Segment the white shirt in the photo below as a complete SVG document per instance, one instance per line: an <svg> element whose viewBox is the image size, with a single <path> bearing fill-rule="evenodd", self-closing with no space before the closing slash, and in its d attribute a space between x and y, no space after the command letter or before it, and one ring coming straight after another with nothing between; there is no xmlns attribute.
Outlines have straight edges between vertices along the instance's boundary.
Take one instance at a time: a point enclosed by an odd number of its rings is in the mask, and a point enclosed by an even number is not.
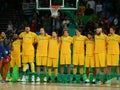
<svg viewBox="0 0 120 90"><path fill-rule="evenodd" d="M96 4L96 12L101 12L102 10L102 4L98 4L97 6Z"/></svg>
<svg viewBox="0 0 120 90"><path fill-rule="evenodd" d="M95 9L95 1L93 0L91 0L87 2L87 5L90 5L90 9L91 7L94 11Z"/></svg>

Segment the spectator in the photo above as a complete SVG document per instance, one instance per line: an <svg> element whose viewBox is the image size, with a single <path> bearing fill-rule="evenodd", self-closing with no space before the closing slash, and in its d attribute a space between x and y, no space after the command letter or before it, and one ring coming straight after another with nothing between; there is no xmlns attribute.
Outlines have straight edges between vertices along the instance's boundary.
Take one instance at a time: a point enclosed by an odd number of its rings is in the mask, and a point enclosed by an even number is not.
<svg viewBox="0 0 120 90"><path fill-rule="evenodd" d="M68 18L68 16L66 16L62 23L63 26L63 30L68 30L68 25L69 27L70 22Z"/></svg>
<svg viewBox="0 0 120 90"><path fill-rule="evenodd" d="M94 14L94 10L92 8L91 9L89 4L88 3L86 10L85 11L85 15L90 15Z"/></svg>
<svg viewBox="0 0 120 90"><path fill-rule="evenodd" d="M102 8L103 6L100 2L99 0L98 3L96 5L96 12L98 16L102 11Z"/></svg>
<svg viewBox="0 0 120 90"><path fill-rule="evenodd" d="M117 32L118 32L119 27L120 23L119 17L120 16L116 15L115 16L111 24L111 25L115 27Z"/></svg>
<svg viewBox="0 0 120 90"><path fill-rule="evenodd" d="M77 26L83 30L84 28L84 23L82 19L78 19L76 25L77 23Z"/></svg>
<svg viewBox="0 0 120 90"><path fill-rule="evenodd" d="M85 32L90 32L94 33L95 28L95 24L91 18L86 25L85 28Z"/></svg>
<svg viewBox="0 0 120 90"><path fill-rule="evenodd" d="M13 26L12 21L9 21L8 25L7 26L7 31L13 30Z"/></svg>
<svg viewBox="0 0 120 90"><path fill-rule="evenodd" d="M90 5L90 8L94 10L95 10L95 1L93 0L88 0L87 3L87 5Z"/></svg>
<svg viewBox="0 0 120 90"><path fill-rule="evenodd" d="M30 28L32 32L36 32L37 28L35 21L36 20L32 20L32 23L30 24Z"/></svg>
<svg viewBox="0 0 120 90"><path fill-rule="evenodd" d="M84 4L82 2L80 5L80 15L84 16L84 13L86 8Z"/></svg>
<svg viewBox="0 0 120 90"><path fill-rule="evenodd" d="M56 31L58 36L61 36L62 34L62 28L61 30L62 26L62 23L59 16L58 18L57 16L55 26L55 31Z"/></svg>

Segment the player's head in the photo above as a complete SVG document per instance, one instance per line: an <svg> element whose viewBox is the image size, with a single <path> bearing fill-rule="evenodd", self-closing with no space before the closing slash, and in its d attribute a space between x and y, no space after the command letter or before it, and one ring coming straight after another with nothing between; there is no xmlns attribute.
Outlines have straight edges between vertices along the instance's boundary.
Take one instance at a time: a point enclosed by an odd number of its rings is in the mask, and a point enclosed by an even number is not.
<svg viewBox="0 0 120 90"><path fill-rule="evenodd" d="M94 37L93 33L89 32L87 35L88 39L93 39Z"/></svg>
<svg viewBox="0 0 120 90"><path fill-rule="evenodd" d="M78 28L76 30L76 35L78 36L82 34L82 29Z"/></svg>
<svg viewBox="0 0 120 90"><path fill-rule="evenodd" d="M18 39L19 38L18 34L14 34L13 37L14 39Z"/></svg>
<svg viewBox="0 0 120 90"><path fill-rule="evenodd" d="M116 28L114 27L110 27L110 34L115 34Z"/></svg>
<svg viewBox="0 0 120 90"><path fill-rule="evenodd" d="M102 33L102 27L101 29L100 27L96 29L96 34L99 35Z"/></svg>
<svg viewBox="0 0 120 90"><path fill-rule="evenodd" d="M68 30L64 30L63 33L63 35L67 37L68 35L69 37L69 31Z"/></svg>
<svg viewBox="0 0 120 90"><path fill-rule="evenodd" d="M43 35L45 34L45 29L44 28L40 28L40 34Z"/></svg>
<svg viewBox="0 0 120 90"><path fill-rule="evenodd" d="M57 34L54 30L52 33L52 37L54 38L57 37Z"/></svg>
<svg viewBox="0 0 120 90"><path fill-rule="evenodd" d="M28 26L25 27L25 32L28 33L30 32L30 27Z"/></svg>

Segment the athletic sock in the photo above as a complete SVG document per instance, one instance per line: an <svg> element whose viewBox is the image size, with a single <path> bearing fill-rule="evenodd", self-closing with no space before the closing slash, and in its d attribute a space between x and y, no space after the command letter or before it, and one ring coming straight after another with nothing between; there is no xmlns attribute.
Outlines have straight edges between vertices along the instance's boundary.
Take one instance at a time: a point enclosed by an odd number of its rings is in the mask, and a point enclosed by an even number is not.
<svg viewBox="0 0 120 90"><path fill-rule="evenodd" d="M35 68L34 63L30 63L31 68L31 72L34 73L35 72Z"/></svg>
<svg viewBox="0 0 120 90"><path fill-rule="evenodd" d="M77 72L77 67L74 67L73 72L73 74L76 74Z"/></svg>
<svg viewBox="0 0 120 90"><path fill-rule="evenodd" d="M99 82L100 78L100 74L97 74L96 77L96 78Z"/></svg>
<svg viewBox="0 0 120 90"><path fill-rule="evenodd" d="M56 77L58 74L58 68L55 68L54 70Z"/></svg>
<svg viewBox="0 0 120 90"><path fill-rule="evenodd" d="M80 67L80 74L83 74L83 67Z"/></svg>
<svg viewBox="0 0 120 90"><path fill-rule="evenodd" d="M48 73L51 77L51 68L48 68Z"/></svg>

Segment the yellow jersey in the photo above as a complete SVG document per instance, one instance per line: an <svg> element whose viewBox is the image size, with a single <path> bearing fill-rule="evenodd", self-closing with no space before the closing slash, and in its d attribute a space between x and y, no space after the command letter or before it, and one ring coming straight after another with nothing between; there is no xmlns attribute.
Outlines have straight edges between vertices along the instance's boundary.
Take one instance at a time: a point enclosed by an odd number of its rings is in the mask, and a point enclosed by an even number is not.
<svg viewBox="0 0 120 90"><path fill-rule="evenodd" d="M20 55L20 53L21 43L19 39L18 39L14 41L13 40L12 47L11 55Z"/></svg>
<svg viewBox="0 0 120 90"><path fill-rule="evenodd" d="M44 36L40 35L38 36L37 37L37 41L36 39L37 45L37 49L36 56L47 56L48 52L48 41L50 37L49 35Z"/></svg>
<svg viewBox="0 0 120 90"><path fill-rule="evenodd" d="M85 47L85 42L87 39L87 37L82 35L78 36L74 36L73 39L73 54L83 54L84 52L84 48L85 50L84 45Z"/></svg>
<svg viewBox="0 0 120 90"><path fill-rule="evenodd" d="M106 49L107 45L106 47L107 43L107 36L104 34L100 34L102 35L95 35L95 53L106 53Z"/></svg>
<svg viewBox="0 0 120 90"><path fill-rule="evenodd" d="M119 54L119 46L120 40L120 36L119 36L115 34L115 35L108 36L107 41L107 53L110 54Z"/></svg>
<svg viewBox="0 0 120 90"><path fill-rule="evenodd" d="M72 53L71 52L71 45L73 41L72 37L68 36L67 37L63 36L61 38L61 54L65 54L63 55L68 54Z"/></svg>
<svg viewBox="0 0 120 90"><path fill-rule="evenodd" d="M95 47L94 43L95 45L94 40L88 40L90 39L86 40L86 55L91 56L95 55L94 54Z"/></svg>
<svg viewBox="0 0 120 90"><path fill-rule="evenodd" d="M32 32L26 33L27 32L22 32L19 36L21 39L22 37L22 55L34 55L34 46L33 45L36 41L37 35L36 34Z"/></svg>
<svg viewBox="0 0 120 90"><path fill-rule="evenodd" d="M54 39L52 38L50 39L49 40L48 53L48 57L51 58L58 58L59 56L59 48L60 44L57 39Z"/></svg>

